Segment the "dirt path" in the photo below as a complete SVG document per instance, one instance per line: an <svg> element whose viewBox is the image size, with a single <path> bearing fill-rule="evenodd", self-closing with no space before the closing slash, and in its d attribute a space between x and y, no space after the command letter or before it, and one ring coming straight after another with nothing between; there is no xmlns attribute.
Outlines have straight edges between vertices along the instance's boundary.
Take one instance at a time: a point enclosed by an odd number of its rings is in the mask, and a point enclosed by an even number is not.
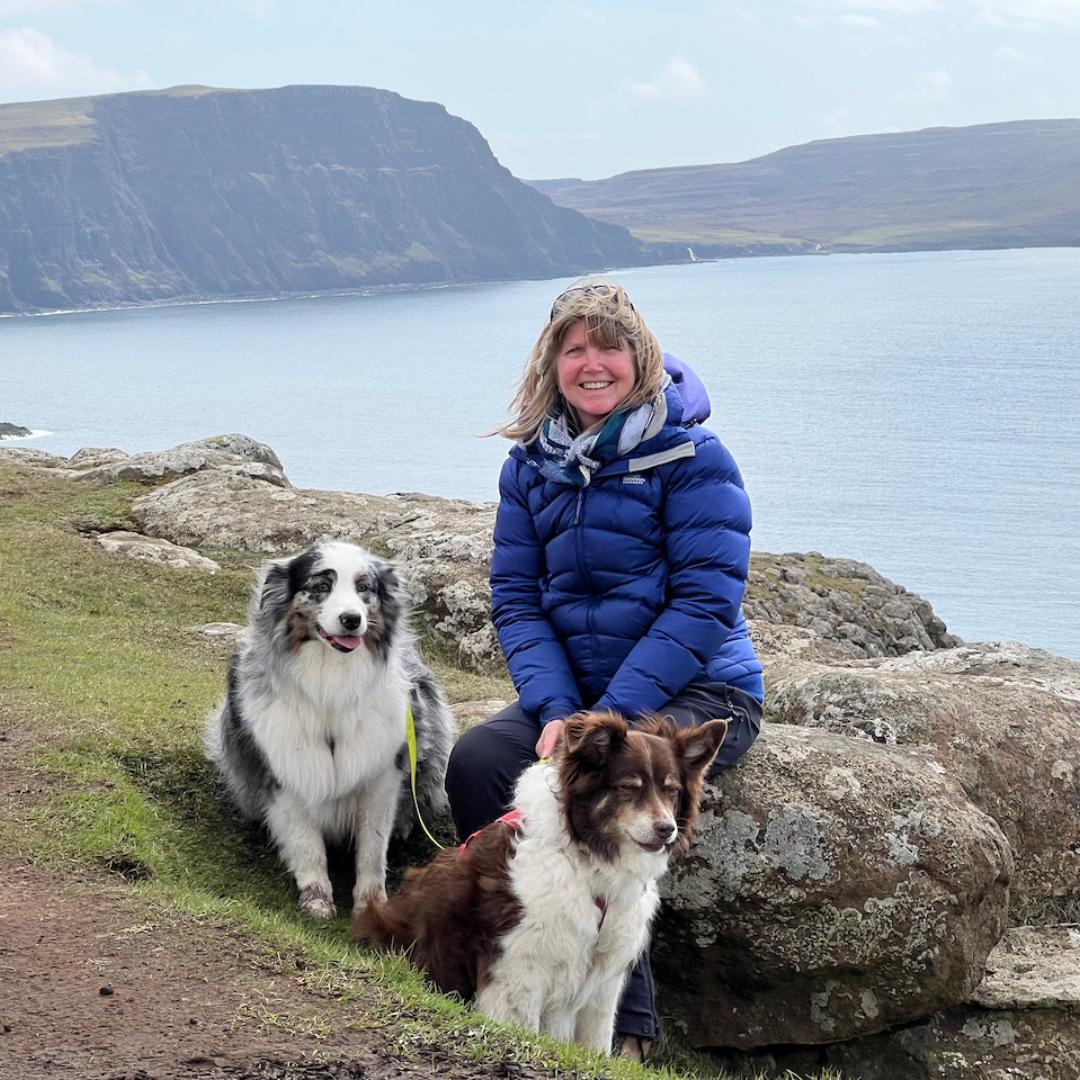
<svg viewBox="0 0 1080 1080"><path fill-rule="evenodd" d="M16 861L0 861L0 1076L5 1080L63 1077L144 1080L171 1078L363 1078L371 1080L394 1077L514 1078L544 1075L512 1063L476 1065L465 1058L462 1047L414 1047L402 1062L390 1029L362 1025L359 1009L305 988L297 977L260 967L249 946L228 932L179 916L169 925L141 923L119 887L95 881L61 881L47 871Z"/></svg>
<svg viewBox="0 0 1080 1080"><path fill-rule="evenodd" d="M232 932L180 914L146 923L145 908L122 882L92 873L72 877L9 855L15 849L6 841L0 851L0 1080L249 1080L377 1080L442 1077L452 1080L536 1080L568 1075L499 1060L473 1061L463 1040L442 1046L411 1043L403 1054L392 1022L365 1017L362 999L348 1003L304 985L302 968L277 959L272 967L262 960L254 944ZM38 800L48 780L20 765L35 741L31 732L0 702L0 841L4 840L2 825L22 817Z"/></svg>

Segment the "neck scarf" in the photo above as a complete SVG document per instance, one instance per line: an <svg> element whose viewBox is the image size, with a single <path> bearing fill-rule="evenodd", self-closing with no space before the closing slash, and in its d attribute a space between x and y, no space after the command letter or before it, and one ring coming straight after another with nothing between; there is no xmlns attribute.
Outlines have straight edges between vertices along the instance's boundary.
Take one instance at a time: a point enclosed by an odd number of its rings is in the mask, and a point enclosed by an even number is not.
<svg viewBox="0 0 1080 1080"><path fill-rule="evenodd" d="M632 451L642 442L656 434L663 425L667 415L667 402L662 390L653 400L628 411L616 411L600 424L576 435L572 434L568 414L565 406L545 420L539 436L528 449L538 459L541 473L549 479L573 486L584 487L590 482L594 473L605 464ZM671 379L666 376L664 382L665 387Z"/></svg>

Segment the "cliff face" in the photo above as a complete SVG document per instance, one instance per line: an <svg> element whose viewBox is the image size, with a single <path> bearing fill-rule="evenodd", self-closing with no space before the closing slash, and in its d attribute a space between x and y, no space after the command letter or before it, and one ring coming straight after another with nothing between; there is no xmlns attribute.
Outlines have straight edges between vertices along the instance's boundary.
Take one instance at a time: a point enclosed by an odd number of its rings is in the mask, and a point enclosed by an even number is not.
<svg viewBox="0 0 1080 1080"><path fill-rule="evenodd" d="M534 185L560 203L603 221L625 225L644 240L682 241L701 254L738 254L789 251L873 251L1080 245L1080 119L1026 121L830 139L788 148L747 162L637 171L598 181L562 180L540 181Z"/></svg>
<svg viewBox="0 0 1080 1080"><path fill-rule="evenodd" d="M656 261L624 228L592 221L555 204L501 167L476 129L439 106L368 88L297 86L275 90L235 91L192 88L0 107L0 311L23 311L173 299L307 293L392 284L425 284L569 275L608 266Z"/></svg>

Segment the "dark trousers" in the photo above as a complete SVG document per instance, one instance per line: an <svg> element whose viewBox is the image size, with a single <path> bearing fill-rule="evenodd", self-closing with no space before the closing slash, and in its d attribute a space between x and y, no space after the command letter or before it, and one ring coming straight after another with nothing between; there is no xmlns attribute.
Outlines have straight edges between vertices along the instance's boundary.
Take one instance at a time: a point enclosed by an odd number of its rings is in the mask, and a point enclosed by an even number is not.
<svg viewBox="0 0 1080 1080"><path fill-rule="evenodd" d="M537 761L534 748L541 730L537 719L514 702L485 723L470 729L458 740L451 755L446 778L446 788L458 835L462 840L509 810L515 784L522 771ZM729 720L728 732L709 776L734 763L751 747L760 729L762 706L754 697L724 683L704 682L691 684L657 712L671 717L681 726L694 725L715 717ZM651 969L647 950L633 971L624 990L616 1020L616 1032L654 1040L658 1027Z"/></svg>

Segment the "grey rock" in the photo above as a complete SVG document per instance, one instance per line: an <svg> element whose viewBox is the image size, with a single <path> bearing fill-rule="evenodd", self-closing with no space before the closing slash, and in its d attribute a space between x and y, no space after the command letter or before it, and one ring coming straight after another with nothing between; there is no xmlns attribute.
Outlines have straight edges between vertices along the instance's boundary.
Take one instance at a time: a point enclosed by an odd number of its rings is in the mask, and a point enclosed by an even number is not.
<svg viewBox="0 0 1080 1080"><path fill-rule="evenodd" d="M744 606L747 617L761 622L791 624L816 631L822 638L844 646L854 655L867 657L899 655L914 650L934 650L959 644L924 599L879 575L871 566L853 560L829 558L818 553L774 555L755 551L751 560L751 573Z"/></svg>
<svg viewBox="0 0 1080 1080"><path fill-rule="evenodd" d="M31 430L27 428L7 422L0 422L0 439L19 438L23 438L32 434Z"/></svg>
<svg viewBox="0 0 1080 1080"><path fill-rule="evenodd" d="M969 803L962 789L928 756L812 730L769 724L750 753L705 790L698 834L689 858L675 866L663 885L664 904L654 937L653 957L663 1012L677 1018L692 1046L750 1048L784 1043L814 1044L846 1039L912 1021L964 998L982 978L984 961L1005 927L1012 859L1008 843L995 822Z"/></svg>
<svg viewBox="0 0 1080 1080"><path fill-rule="evenodd" d="M729 1063L810 1072L826 1065L843 1070L843 1075L892 1080L1075 1080L1080 1074L1080 926L1016 927L1009 930L988 957L986 976L967 999L907 1028L831 1046L809 1055L806 1051L777 1050L755 1060Z"/></svg>
<svg viewBox="0 0 1080 1080"><path fill-rule="evenodd" d="M81 479L109 478L142 482L179 477L211 469L228 469L277 487L286 488L290 486L277 456L269 447L243 435L234 434L211 437L183 444L164 451L138 453L88 468L78 474Z"/></svg>
<svg viewBox="0 0 1080 1080"><path fill-rule="evenodd" d="M989 1009L1003 1010L1049 1008L1061 1008L1075 1010L1080 1021L1080 924L1044 927L1024 926L1010 928L988 959L985 977L969 997L970 1003ZM1076 1037L1080 1047L1080 1026Z"/></svg>
<svg viewBox="0 0 1080 1080"><path fill-rule="evenodd" d="M474 670L500 669L501 653L489 622L490 602L489 573L494 506L411 493L385 496L293 489L274 491L234 465L209 462L203 470L158 488L135 502L136 518L144 532L192 546L229 547L264 553L289 552L326 537L354 540L397 558L406 567L411 598L420 616L456 650L461 663ZM886 580L864 564L812 555L754 555L749 602L755 640L765 653L828 662L889 654L907 645L930 649L955 640L940 627L927 602ZM876 609L888 601L900 604L903 616L891 619Z"/></svg>
<svg viewBox="0 0 1080 1080"><path fill-rule="evenodd" d="M1080 893L1080 664L1014 643L989 643L889 659L820 664L779 658L768 668L769 716L776 721L827 730L858 738L929 748L942 766L962 783L970 799L999 823L1017 855L1016 888L1043 896Z"/></svg>
<svg viewBox="0 0 1080 1080"><path fill-rule="evenodd" d="M0 461L32 468L45 469L63 468L68 464L66 459L43 451L36 448L24 447L8 447L0 446Z"/></svg>
<svg viewBox="0 0 1080 1080"><path fill-rule="evenodd" d="M384 496L292 489L273 450L244 435L225 435L194 441L165 451L135 455L88 466L94 453L123 454L119 451L82 451L70 462L33 451L0 450L26 464L52 467L55 474L83 479L120 478L154 482L176 478L135 501L135 515L142 531L186 546L236 548L267 555L293 551L324 538L352 539L398 559L405 566L409 593L420 617L456 650L459 661L471 670L501 670L503 658L489 620L490 594L488 579L495 506L412 493ZM888 581L864 564L817 555L754 553L746 605L755 641L765 659L832 663L895 655L907 649L934 650L955 643L925 600Z"/></svg>
<svg viewBox="0 0 1080 1080"><path fill-rule="evenodd" d="M125 531L115 531L97 536L96 541L109 553L122 555L131 558L154 562L180 569L195 569L215 574L221 568L218 563L203 556L191 548L175 545L166 540L149 537Z"/></svg>
<svg viewBox="0 0 1080 1080"><path fill-rule="evenodd" d="M82 469L111 464L125 459L129 456L125 451L115 448L94 448L86 447L80 449L68 459L68 463L71 468Z"/></svg>
<svg viewBox="0 0 1080 1080"><path fill-rule="evenodd" d="M154 490L134 502L134 514L143 532L192 546L237 548L266 554L293 551L327 537L359 543L400 560L406 570L406 586L419 617L457 650L461 661L473 669L485 670L501 666L501 655L489 626L490 592L488 581L494 506L414 494L371 496L349 493L274 488L229 468L216 468L194 474Z"/></svg>
<svg viewBox="0 0 1080 1080"><path fill-rule="evenodd" d="M238 624L227 622L217 622L197 625L191 628L191 632L203 636L208 637L220 643L230 652L235 652L240 650L246 642L246 628Z"/></svg>

